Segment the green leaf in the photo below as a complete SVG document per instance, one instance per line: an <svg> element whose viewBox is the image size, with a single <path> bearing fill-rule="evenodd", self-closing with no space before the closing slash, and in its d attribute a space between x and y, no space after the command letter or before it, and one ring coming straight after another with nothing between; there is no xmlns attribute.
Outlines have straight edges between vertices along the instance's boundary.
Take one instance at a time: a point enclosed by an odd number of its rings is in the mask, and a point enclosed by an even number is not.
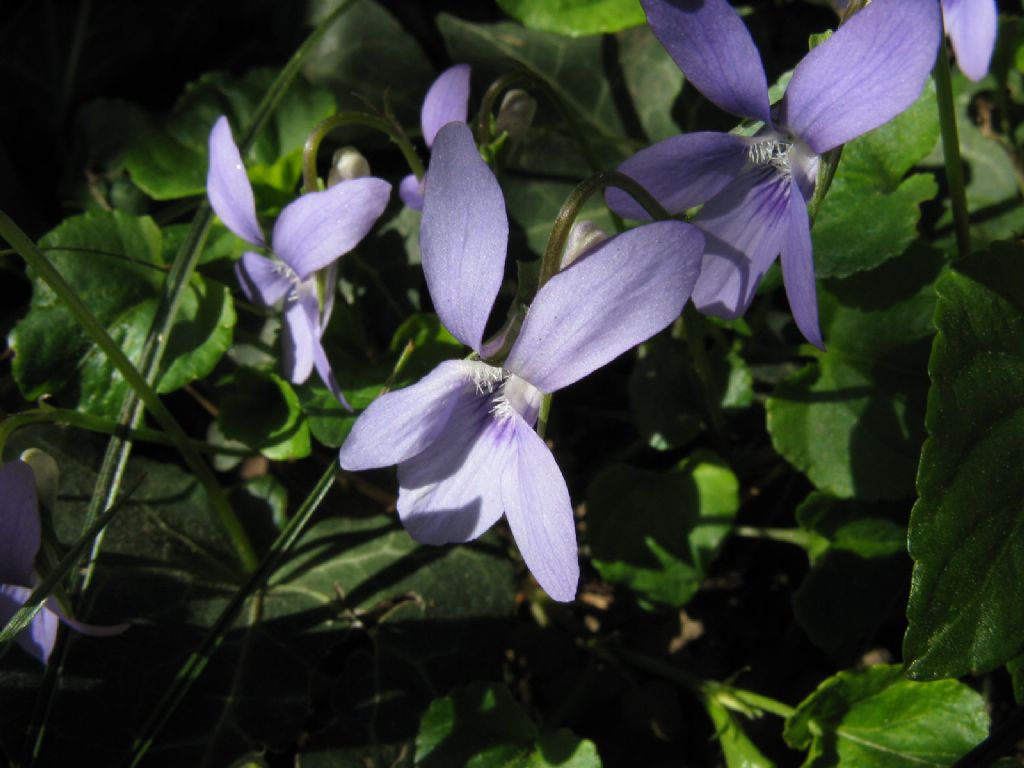
<svg viewBox="0 0 1024 768"><path fill-rule="evenodd" d="M367 107L361 96L378 103L384 93L402 124L419 127L420 106L433 78L433 67L417 42L383 6L369 0L359 0L331 25L305 61L303 72L311 82L330 89L336 98L339 111L366 111ZM340 0L316 0L311 6L311 20L314 24L339 6Z"/></svg>
<svg viewBox="0 0 1024 768"><path fill-rule="evenodd" d="M808 751L803 768L830 768L838 765L847 768L914 768L949 765L986 737L988 729L988 717L982 697L966 685L953 681L921 683L906 680L896 666L875 666L862 671L838 673L821 684L786 721L784 736L791 748Z"/></svg>
<svg viewBox="0 0 1024 768"><path fill-rule="evenodd" d="M817 360L781 382L766 404L768 429L776 450L808 477L817 488L840 498L867 500L903 498L912 494L919 447L922 441L926 383L925 364L933 328L931 319L935 300L933 282L944 265L940 254L923 246L912 247L904 255L870 271L842 280L829 281L818 294L827 351Z"/></svg>
<svg viewBox="0 0 1024 768"><path fill-rule="evenodd" d="M149 217L134 217L121 212L92 212L68 219L41 239L39 246L132 360L138 361L156 309L165 272L161 232ZM52 393L81 409L106 416L117 416L129 387L44 282L34 281L31 310L11 333L11 346L18 353L12 366L17 383L28 400ZM211 373L230 345L236 318L233 302L226 287L196 275L186 290L157 382L157 392L169 393Z"/></svg>
<svg viewBox="0 0 1024 768"><path fill-rule="evenodd" d="M938 329L929 366L932 382L928 403L927 424L929 436L922 452L918 477L919 499L911 516L910 553L916 563L908 611L909 626L903 646L909 674L921 679L985 672L1009 661L1024 651L1024 614L1018 609L1024 599L1024 500L1024 484L1020 470L1024 456L1024 399L1020 387L1024 366L1024 254L1020 245L994 244L990 253L963 259L939 284L935 322Z"/></svg>
<svg viewBox="0 0 1024 768"><path fill-rule="evenodd" d="M730 531L739 503L737 479L727 466L711 454L696 453L669 473L659 473L619 465L602 471L593 481L588 492L587 513L589 537L594 564L606 581L628 586L644 600L674 606L683 606L696 593L721 544Z"/></svg>
<svg viewBox="0 0 1024 768"><path fill-rule="evenodd" d="M930 82L920 100L892 121L846 145L833 183L818 213L812 233L816 274L820 277L841 277L872 268L901 254L917 236L917 226L920 215L919 205L935 197L939 188L930 174L916 174L902 180L907 171L925 157L935 145L939 135L934 87Z"/></svg>
<svg viewBox="0 0 1024 768"><path fill-rule="evenodd" d="M812 567L793 596L794 617L815 645L831 655L861 652L903 598L901 591L892 588L894 584L905 582L909 572L909 562L906 556L906 528L893 519L900 511L877 505L868 505L846 502L816 492L809 495L796 510L796 518L802 528L821 537L822 547L811 550Z"/></svg>
<svg viewBox="0 0 1024 768"><path fill-rule="evenodd" d="M530 28L538 30L572 36L589 35L613 32L644 24L646 20L639 0L498 0L498 5L508 14Z"/></svg>
<svg viewBox="0 0 1024 768"><path fill-rule="evenodd" d="M226 115L236 133L249 122L257 106L277 75L274 70L255 70L241 78L221 72L207 74L188 86L170 115L151 116L128 152L125 163L134 183L156 200L167 200L205 194L209 133L218 116ZM292 191L298 179L302 145L315 124L332 113L335 107L331 94L299 79L286 92L279 106L245 158L248 171L255 184L267 184L281 191Z"/></svg>
<svg viewBox="0 0 1024 768"><path fill-rule="evenodd" d="M422 718L416 742L415 765L419 768L445 768L464 764L468 768L547 768L552 765L567 768L600 768L601 762L592 743L578 738L565 729L541 732L523 711L506 687L495 683L475 682L432 703Z"/></svg>
<svg viewBox="0 0 1024 768"><path fill-rule="evenodd" d="M647 25L625 31L616 36L619 53L619 61L625 86L632 100L632 105L648 142L659 141L680 133L682 127L673 114L683 88L684 78L678 66L668 54Z"/></svg>
<svg viewBox="0 0 1024 768"><path fill-rule="evenodd" d="M268 458L275 460L301 458L309 455L311 450L308 425L302 413L298 397L290 384L275 374L260 372L253 369L240 368L231 380L218 412L217 422L224 437L258 450Z"/></svg>
<svg viewBox="0 0 1024 768"><path fill-rule="evenodd" d="M736 715L712 697L706 697L703 703L715 727L715 736L721 745L727 768L773 768L774 763L765 757L745 733Z"/></svg>
<svg viewBox="0 0 1024 768"><path fill-rule="evenodd" d="M510 177L503 180L503 189L510 219L514 225L510 233L510 248L525 248L539 257L544 254L553 224L562 206L575 188L574 184L557 181L541 181ZM609 213L600 196L589 199L579 213L577 220L590 220L607 233L614 233L615 229Z"/></svg>

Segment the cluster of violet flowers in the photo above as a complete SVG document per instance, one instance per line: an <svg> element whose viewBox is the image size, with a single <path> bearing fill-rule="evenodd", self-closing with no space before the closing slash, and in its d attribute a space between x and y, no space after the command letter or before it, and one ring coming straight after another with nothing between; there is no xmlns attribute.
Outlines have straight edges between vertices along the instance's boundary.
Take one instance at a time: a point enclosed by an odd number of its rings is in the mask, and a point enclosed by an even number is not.
<svg viewBox="0 0 1024 768"><path fill-rule="evenodd" d="M691 221L649 222L599 243L540 287L513 339L483 337L504 273L509 223L499 183L481 156L467 123L470 67L459 64L440 75L425 98L421 124L432 157L424 180L408 177L399 186L404 204L422 210L420 245L426 282L436 312L451 333L473 351L469 359L444 362L417 384L381 396L361 414L340 451L340 465L348 471L398 465L398 515L411 536L426 544L474 540L504 515L528 568L552 598L566 602L575 596L579 573L574 519L568 489L551 452L535 429L545 396L571 384L673 323L690 297L701 312L731 319L746 311L765 272L781 252L784 283L797 327L810 342L821 347L807 205L815 192L822 155L890 120L918 99L934 61L943 26L936 0L874 0L798 63L783 100L772 106L760 57L746 26L726 0L643 0L650 27L688 79L711 103L760 125L753 136L692 132L655 144L626 161L618 170L640 183L673 215L702 205ZM389 185L378 179L360 179L304 196L283 211L274 227L271 258L246 252L238 271L247 295L268 306L284 298L286 371L298 383L314 368L341 400L319 339L324 323L312 276L363 238L386 207ZM225 224L249 243L265 247L240 155L222 117L210 137L209 199ZM610 209L626 218L649 221L648 213L625 192L613 189L605 195Z"/></svg>

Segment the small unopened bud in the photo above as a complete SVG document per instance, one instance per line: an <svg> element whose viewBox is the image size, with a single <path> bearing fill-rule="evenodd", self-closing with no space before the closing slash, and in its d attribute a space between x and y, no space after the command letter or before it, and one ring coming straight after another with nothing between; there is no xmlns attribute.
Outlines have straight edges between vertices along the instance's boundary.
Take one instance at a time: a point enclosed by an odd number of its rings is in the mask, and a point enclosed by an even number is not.
<svg viewBox="0 0 1024 768"><path fill-rule="evenodd" d="M369 164L365 157L354 147L348 146L336 150L332 158L332 165L328 176L327 187L332 187L341 182L370 176L371 172Z"/></svg>
<svg viewBox="0 0 1024 768"><path fill-rule="evenodd" d="M574 223L568 236L562 263L563 270L594 250L598 245L609 238L608 234L603 231L590 220L579 220Z"/></svg>
<svg viewBox="0 0 1024 768"><path fill-rule="evenodd" d="M29 465L33 472L38 496L42 506L52 511L55 509L59 484L59 468L57 462L48 454L38 449L32 448L23 452L20 457L22 461Z"/></svg>
<svg viewBox="0 0 1024 768"><path fill-rule="evenodd" d="M503 98L495 123L496 133L507 132L511 141L518 141L524 138L535 116L537 108L537 101L525 91L520 89L512 89L507 92Z"/></svg>

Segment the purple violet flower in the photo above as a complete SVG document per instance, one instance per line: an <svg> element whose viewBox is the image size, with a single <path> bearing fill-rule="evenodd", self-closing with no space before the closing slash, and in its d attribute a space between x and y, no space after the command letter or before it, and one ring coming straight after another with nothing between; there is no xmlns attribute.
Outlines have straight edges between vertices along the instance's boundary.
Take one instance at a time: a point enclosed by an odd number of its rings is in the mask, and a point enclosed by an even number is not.
<svg viewBox="0 0 1024 768"><path fill-rule="evenodd" d="M276 259L247 251L236 265L236 273L243 290L250 301L268 308L283 299L283 336L284 366L290 382L304 383L315 367L321 379L342 404L348 406L335 379L321 341L330 311L321 312L315 273L331 266L365 237L386 207L390 196L391 184L373 177L344 181L326 190L303 195L282 210L273 228L270 249ZM210 163L207 181L207 192L213 209L231 231L250 244L263 248L267 247L257 219L253 192L226 117L221 116L209 135Z"/></svg>
<svg viewBox="0 0 1024 768"><path fill-rule="evenodd" d="M449 122L467 122L471 68L469 64L457 64L447 69L433 82L426 95L421 110L421 125L424 142L430 149L439 130ZM403 178L399 186L399 195L405 205L416 210L423 210L424 181L411 174Z"/></svg>
<svg viewBox="0 0 1024 768"><path fill-rule="evenodd" d="M400 489L397 506L400 519L415 540L434 545L476 539L504 514L528 568L551 597L562 602L574 599L579 575L574 520L566 484L550 450L534 430L543 396L573 383L669 325L680 314L699 272L702 238L696 227L670 220L643 226L609 239L552 278L538 291L506 359L499 365L477 360L447 360L416 384L380 397L359 417L340 452L340 466L351 471L397 464ZM485 326L503 278L508 234L508 219L499 183L481 158L467 125L453 122L437 133L428 172L421 230L422 263L431 298L446 328L480 355Z"/></svg>
<svg viewBox="0 0 1024 768"><path fill-rule="evenodd" d="M0 627L4 626L30 597L34 582L33 565L41 544L41 529L38 498L33 471L29 465L22 461L15 460L0 466ZM59 623L64 623L80 633L96 636L111 636L127 630L128 625L98 626L77 622L66 615L52 596L46 602L25 630L14 639L24 650L45 664L54 648Z"/></svg>
<svg viewBox="0 0 1024 768"><path fill-rule="evenodd" d="M876 0L849 20L798 64L782 101L773 108L769 103L766 76L754 42L739 16L726 0L642 0L652 30L689 80L710 101L732 114L762 121L765 125L754 137L708 132L683 134L654 144L623 163L618 169L641 183L673 214L704 204L692 222L706 234L706 246L701 274L693 293L694 304L704 313L731 319L744 314L765 272L781 251L785 288L797 327L812 344L823 347L819 326L807 205L814 191L820 155L883 124L910 106L919 96L933 65L940 38L939 10L935 0ZM622 216L647 219L643 209L621 191L611 189L606 196L609 206Z"/></svg>
<svg viewBox="0 0 1024 768"><path fill-rule="evenodd" d="M979 81L987 74L996 39L998 20L995 0L941 0L941 4L945 29L950 39L959 69L972 81Z"/></svg>

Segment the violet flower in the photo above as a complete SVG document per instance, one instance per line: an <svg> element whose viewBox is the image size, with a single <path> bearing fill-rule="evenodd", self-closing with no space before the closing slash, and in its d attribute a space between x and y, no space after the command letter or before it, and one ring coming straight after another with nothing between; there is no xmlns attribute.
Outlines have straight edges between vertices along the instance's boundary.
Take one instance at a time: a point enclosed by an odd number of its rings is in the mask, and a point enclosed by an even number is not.
<svg viewBox="0 0 1024 768"><path fill-rule="evenodd" d="M970 80L979 81L987 74L996 39L998 20L995 0L941 0L941 4L945 28L951 42L958 66Z"/></svg>
<svg viewBox="0 0 1024 768"><path fill-rule="evenodd" d="M421 110L421 125L424 142L430 149L439 130L449 122L467 122L471 68L469 64L457 64L447 69L433 82L426 95ZM423 206L424 182L411 173L402 179L399 186L399 195L405 205L410 208L421 210Z"/></svg>
<svg viewBox="0 0 1024 768"><path fill-rule="evenodd" d="M283 299L283 335L284 367L290 381L297 384L305 382L314 368L330 391L348 408L335 379L321 341L330 312L321 313L316 281L316 271L330 267L364 238L387 206L391 185L378 178L361 178L341 182L327 190L303 195L282 210L273 228L270 250L276 259L246 251L236 266L236 274L248 299L267 308ZM257 219L253 192L227 120L223 115L215 124L209 139L210 163L207 181L207 192L213 209L231 231L254 247L267 248Z"/></svg>
<svg viewBox="0 0 1024 768"><path fill-rule="evenodd" d="M765 125L754 137L708 132L683 134L655 144L626 161L619 170L641 183L673 214L704 204L692 222L706 233L706 246L701 274L693 293L694 304L704 313L731 319L744 314L760 281L780 251L786 293L798 328L811 343L821 347L807 204L814 191L820 155L883 124L910 106L919 97L933 64L940 37L939 10L935 0L874 0L798 63L782 102L770 106L765 72L751 36L736 11L724 0L642 0L651 28L688 79L710 101L732 114L762 121ZM647 218L642 208L621 192L612 189L606 196L611 208L624 217Z"/></svg>
<svg viewBox="0 0 1024 768"><path fill-rule="evenodd" d="M33 565L41 544L41 529L38 498L33 471L29 465L22 461L15 460L0 466L0 627L4 627L28 599L36 580L33 573ZM127 624L106 627L86 624L71 619L62 610L55 599L50 597L25 629L15 637L15 642L27 652L45 664L54 648L59 623L64 623L80 633L96 636L111 636L127 630Z"/></svg>
<svg viewBox="0 0 1024 768"><path fill-rule="evenodd" d="M475 360L446 360L417 384L380 397L359 417L340 452L341 467L352 471L398 464L398 514L407 531L420 542L436 545L475 539L504 515L529 569L552 598L566 602L575 596L579 572L573 514L567 487L550 450L534 430L543 396L573 383L667 326L679 315L698 275L702 238L694 226L670 220L640 227L608 240L549 280L538 292L505 359L499 364ZM509 224L500 187L478 152L468 125L452 122L437 134L428 173L421 229L422 264L433 303L446 328L480 355L485 326L503 278Z"/></svg>

